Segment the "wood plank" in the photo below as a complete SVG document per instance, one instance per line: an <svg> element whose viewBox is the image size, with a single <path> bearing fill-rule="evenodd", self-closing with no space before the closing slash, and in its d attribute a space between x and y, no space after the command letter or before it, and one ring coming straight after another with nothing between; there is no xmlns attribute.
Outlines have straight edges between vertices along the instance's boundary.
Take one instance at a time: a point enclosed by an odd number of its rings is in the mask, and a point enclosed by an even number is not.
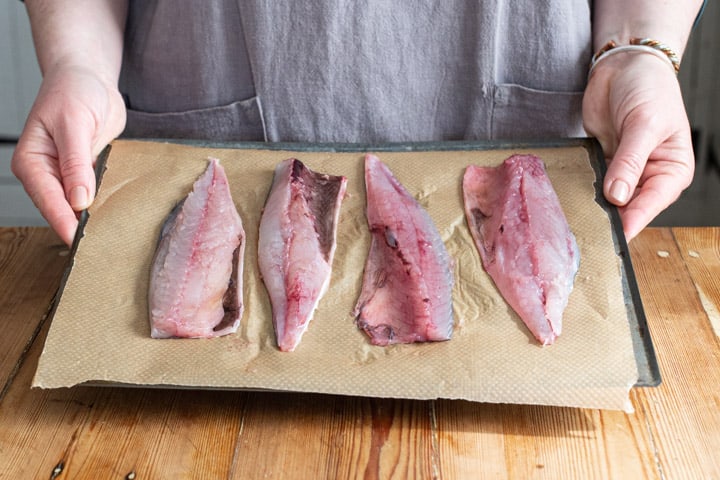
<svg viewBox="0 0 720 480"><path fill-rule="evenodd" d="M78 436L73 454L66 463L67 478L87 479L106 478L133 473L139 478L225 478L231 467L242 422L241 420L246 394L235 392L107 388L99 389L101 395L93 405L83 429ZM76 400L92 394L83 392ZM112 454L107 453L110 445L113 449Z"/></svg>
<svg viewBox="0 0 720 480"><path fill-rule="evenodd" d="M46 331L46 326L0 405L0 461L4 473L14 478L51 478L51 472L56 468L62 471L62 478L85 479L124 478L133 473L138 478L211 478L226 477L236 453L236 444L241 430L245 399L250 394L239 392L160 390L137 388L91 387L45 390L30 388Z"/></svg>
<svg viewBox="0 0 720 480"><path fill-rule="evenodd" d="M496 405L447 400L429 402L285 393L161 390L137 388L85 387L51 390L29 388L49 321L45 324L0 403L0 463L7 478L50 478L55 467L62 471L57 478L172 478L474 478L484 479L567 478L606 479L719 478L718 452L720 447L720 347L703 309L695 286L701 285L713 302L720 302L715 272L720 258L718 229L696 236L697 229L676 229L677 242L670 229L648 229L631 243L631 252L663 376L661 387L634 389L631 395L636 414L538 406ZM0 229L0 294L0 306L32 303L27 284L12 288L36 262L48 271L29 281L36 289L48 291L58 284L62 263L44 260L54 243L48 229ZM12 320L24 314L15 310L6 317Z"/></svg>
<svg viewBox="0 0 720 480"><path fill-rule="evenodd" d="M613 478L662 479L660 472L652 466L653 453L645 433L643 414L628 415L620 412L534 406L473 404L469 402L441 401L438 408L438 437L443 478L514 479L541 478L575 478L592 479Z"/></svg>
<svg viewBox="0 0 720 480"><path fill-rule="evenodd" d="M637 391L632 394L637 411L629 415L619 412L553 408L537 406L485 405L457 402L438 402L438 436L440 440L442 473L450 478L617 478L664 479L662 468L655 460L656 452L647 425L646 409L642 403L638 404ZM635 243L636 248L644 248L644 231ZM648 257L648 262L655 263L661 259L657 255ZM640 282L653 282L651 278L641 277ZM655 302L653 298L643 298L647 302ZM654 271L651 265L647 271Z"/></svg>
<svg viewBox="0 0 720 480"><path fill-rule="evenodd" d="M698 347L677 341L677 325L696 318L699 306L693 290L681 287L691 285L670 230L650 229L633 241L633 260L641 265L638 276L660 362L666 377L662 387L634 389L632 399L637 411L631 415L614 412L551 408L535 406L499 406L439 401L438 424L443 474L453 478L694 478L701 472L711 478L718 470L715 452L720 450L718 433L717 382L714 378L703 379L705 369L700 369L688 380L688 356L704 363L708 352L719 352L704 328L704 341ZM699 407L688 406L687 390L692 390L690 395ZM658 250L670 252L668 259L658 256ZM712 438L710 442L704 437L709 433ZM692 387L693 382L698 382L699 388ZM720 371L714 364L714 373Z"/></svg>
<svg viewBox="0 0 720 480"><path fill-rule="evenodd" d="M675 237L680 248L680 252L692 278L702 305L715 333L716 337L720 337L720 228L704 229L700 231L696 229L679 228L674 230Z"/></svg>
<svg viewBox="0 0 720 480"><path fill-rule="evenodd" d="M381 479L435 478L436 462L433 447L430 410L432 402L403 400L356 398L335 396L282 393L271 395L248 403L245 414L243 431L233 478L348 478ZM265 444L263 449L246 448L256 444Z"/></svg>
<svg viewBox="0 0 720 480"><path fill-rule="evenodd" d="M62 471L74 456L77 443L87 425L89 415L101 391L97 389L65 389L44 391L30 389L30 383L42 343L41 340L33 345L30 360L25 362L18 375L13 380L0 405L0 462L9 478L53 478L52 473L57 466Z"/></svg>
<svg viewBox="0 0 720 480"><path fill-rule="evenodd" d="M0 407L0 459L7 472L13 472L17 478L47 478L57 466L67 478L86 479L122 477L133 473L138 478L346 478L382 479L431 478L432 460L431 422L428 412L430 402L401 401L282 393L164 390L86 387L52 390L29 389L42 342L36 342L31 354Z"/></svg>
<svg viewBox="0 0 720 480"><path fill-rule="evenodd" d="M6 472L13 472L17 478L49 478L55 468L68 478L107 478L133 473L139 478L205 478L217 476L240 478L266 478L268 474L296 478L390 478L431 477L433 454L429 402L382 400L310 395L208 391L196 391L77 387L68 389L46 390L31 389L30 385L49 323L45 322L45 330L38 336L17 375L13 377L0 406L0 461ZM0 256L8 270L5 303L14 303L18 290L9 286L15 279L22 277L24 262L12 259L29 261L42 246L16 241L7 237ZM36 290L47 291L57 284L61 266L51 265L46 268L56 274L40 276L37 281L45 286ZM6 237L26 230L30 234L50 233L45 229L1 229ZM12 311L14 319L22 316Z"/></svg>
<svg viewBox="0 0 720 480"><path fill-rule="evenodd" d="M647 417L647 427L655 452L657 465L665 478L720 478L720 361L720 353L717 340L703 309L680 250L671 231L667 229L649 229L630 244L631 254L657 355L663 381L659 387L635 389L632 396L633 403L640 415ZM720 300L715 292L715 301Z"/></svg>
<svg viewBox="0 0 720 480"><path fill-rule="evenodd" d="M9 380L18 367L18 359L22 358L24 350L28 348L51 303L67 261L68 248L47 228L17 228L0 228L0 307L3 333L0 337L0 400Z"/></svg>

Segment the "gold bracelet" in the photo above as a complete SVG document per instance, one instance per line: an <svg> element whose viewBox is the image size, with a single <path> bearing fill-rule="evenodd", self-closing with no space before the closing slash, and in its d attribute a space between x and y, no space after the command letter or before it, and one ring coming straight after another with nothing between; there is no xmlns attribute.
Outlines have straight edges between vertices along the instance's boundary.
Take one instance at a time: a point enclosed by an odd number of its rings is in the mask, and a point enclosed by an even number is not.
<svg viewBox="0 0 720 480"><path fill-rule="evenodd" d="M642 51L653 54L668 61L676 74L678 74L680 67L680 60L677 54L668 46L656 40L648 38L630 38L630 45L618 46L614 40L610 40L593 55L590 67L590 73L594 69L595 65L602 59L615 53L619 53L622 51Z"/></svg>

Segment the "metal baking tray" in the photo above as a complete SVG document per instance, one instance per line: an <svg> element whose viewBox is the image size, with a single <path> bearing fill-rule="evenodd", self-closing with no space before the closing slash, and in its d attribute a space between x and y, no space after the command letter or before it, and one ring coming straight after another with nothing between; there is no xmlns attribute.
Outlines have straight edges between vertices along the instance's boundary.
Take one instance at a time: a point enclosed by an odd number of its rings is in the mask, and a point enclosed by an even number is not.
<svg viewBox="0 0 720 480"><path fill-rule="evenodd" d="M606 166L601 147L595 139L586 138L549 140L547 141L456 141L372 144L319 143L268 143L258 142L224 143L188 140L151 139L151 141L168 142L199 147L238 149L283 150L314 152L338 152L347 153L372 151L379 152L452 151L580 147L587 150L596 178L595 185L596 201L607 213L611 221L613 240L617 255L621 258L622 282L627 316L631 332L634 351L638 372L638 378L635 386L646 387L658 386L662 381L631 260L629 249L624 236L618 210L605 199L602 193L602 180L605 174ZM105 166L111 148L109 145L99 156L96 165L97 184L99 189L101 183ZM81 213L79 226L70 254L74 257L88 219L87 211ZM59 292L64 288L70 269L69 267L63 278Z"/></svg>

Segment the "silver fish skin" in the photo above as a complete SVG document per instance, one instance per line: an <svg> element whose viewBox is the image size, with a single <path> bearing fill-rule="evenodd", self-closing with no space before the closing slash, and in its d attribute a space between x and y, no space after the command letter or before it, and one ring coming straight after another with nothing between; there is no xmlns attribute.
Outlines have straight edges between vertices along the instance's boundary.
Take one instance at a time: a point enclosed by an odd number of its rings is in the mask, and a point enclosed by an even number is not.
<svg viewBox="0 0 720 480"><path fill-rule="evenodd" d="M345 195L347 183L346 177L329 175L315 172L306 167L300 160L291 158L279 163L275 169L273 182L260 220L258 246L258 261L260 272L271 302L273 322L278 348L286 352L295 350L307 329L315 311L329 284L336 245L336 235L341 203Z"/></svg>
<svg viewBox="0 0 720 480"><path fill-rule="evenodd" d="M207 169L194 183L192 191L169 215L163 227L152 265L149 286L149 309L152 338L210 338L230 334L237 331L244 308L242 296L245 237L241 219L233 202L225 172L217 159L210 159Z"/></svg>
<svg viewBox="0 0 720 480"><path fill-rule="evenodd" d="M562 317L569 300L580 259L580 254L575 237L571 231L557 196L541 159L533 155L513 155L496 167L467 166L463 180L464 207L469 228L479 252L484 267L507 302L520 317L536 339L543 345L553 344L562 331Z"/></svg>
<svg viewBox="0 0 720 480"><path fill-rule="evenodd" d="M367 334L372 344L385 346L391 344L450 340L453 330L452 289L454 281L451 261L439 233L430 216L399 182L385 164L376 155L368 154L365 158L365 177L367 196L367 217L372 239L363 275L363 286L354 311L358 327Z"/></svg>

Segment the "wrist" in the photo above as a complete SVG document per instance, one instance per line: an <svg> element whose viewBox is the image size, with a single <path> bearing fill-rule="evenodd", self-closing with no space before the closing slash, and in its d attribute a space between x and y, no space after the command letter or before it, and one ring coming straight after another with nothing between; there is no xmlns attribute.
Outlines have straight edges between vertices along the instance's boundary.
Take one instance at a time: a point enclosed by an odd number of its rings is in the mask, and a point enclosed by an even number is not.
<svg viewBox="0 0 720 480"><path fill-rule="evenodd" d="M116 84L120 72L122 57L124 28L127 11L127 0L25 0L30 21L37 58L43 76L53 72L74 69L94 70L97 77L103 78L108 84Z"/></svg>
<svg viewBox="0 0 720 480"><path fill-rule="evenodd" d="M607 45L611 41L615 42L618 46L635 44L638 39L656 39L660 41L678 55L678 59L682 55L686 41L679 38L673 32L660 29L653 29L648 26L644 29L642 25L640 26L634 26L632 32L627 29L622 29L612 32L607 32L602 35L595 36L594 47L596 52Z"/></svg>
<svg viewBox="0 0 720 480"><path fill-rule="evenodd" d="M593 4L593 35L595 52L603 47L608 41L613 40L619 45L629 45L631 38L651 38L659 40L671 49L681 58L689 36L703 0L672 0L660 2L653 2L649 0L638 0L630 2L618 0L596 0Z"/></svg>
<svg viewBox="0 0 720 480"><path fill-rule="evenodd" d="M118 83L119 73L111 68L104 68L99 64L90 64L82 59L74 59L71 57L62 57L46 66L43 72L43 78L79 78L92 79L102 85L109 90L118 90Z"/></svg>
<svg viewBox="0 0 720 480"><path fill-rule="evenodd" d="M659 41L647 38L638 38L632 37L627 44L620 44L613 40L608 42L595 53L591 60L589 74L591 74L597 65L608 58L619 54L632 53L641 53L654 56L665 63L677 74L680 68L680 57L671 47Z"/></svg>

